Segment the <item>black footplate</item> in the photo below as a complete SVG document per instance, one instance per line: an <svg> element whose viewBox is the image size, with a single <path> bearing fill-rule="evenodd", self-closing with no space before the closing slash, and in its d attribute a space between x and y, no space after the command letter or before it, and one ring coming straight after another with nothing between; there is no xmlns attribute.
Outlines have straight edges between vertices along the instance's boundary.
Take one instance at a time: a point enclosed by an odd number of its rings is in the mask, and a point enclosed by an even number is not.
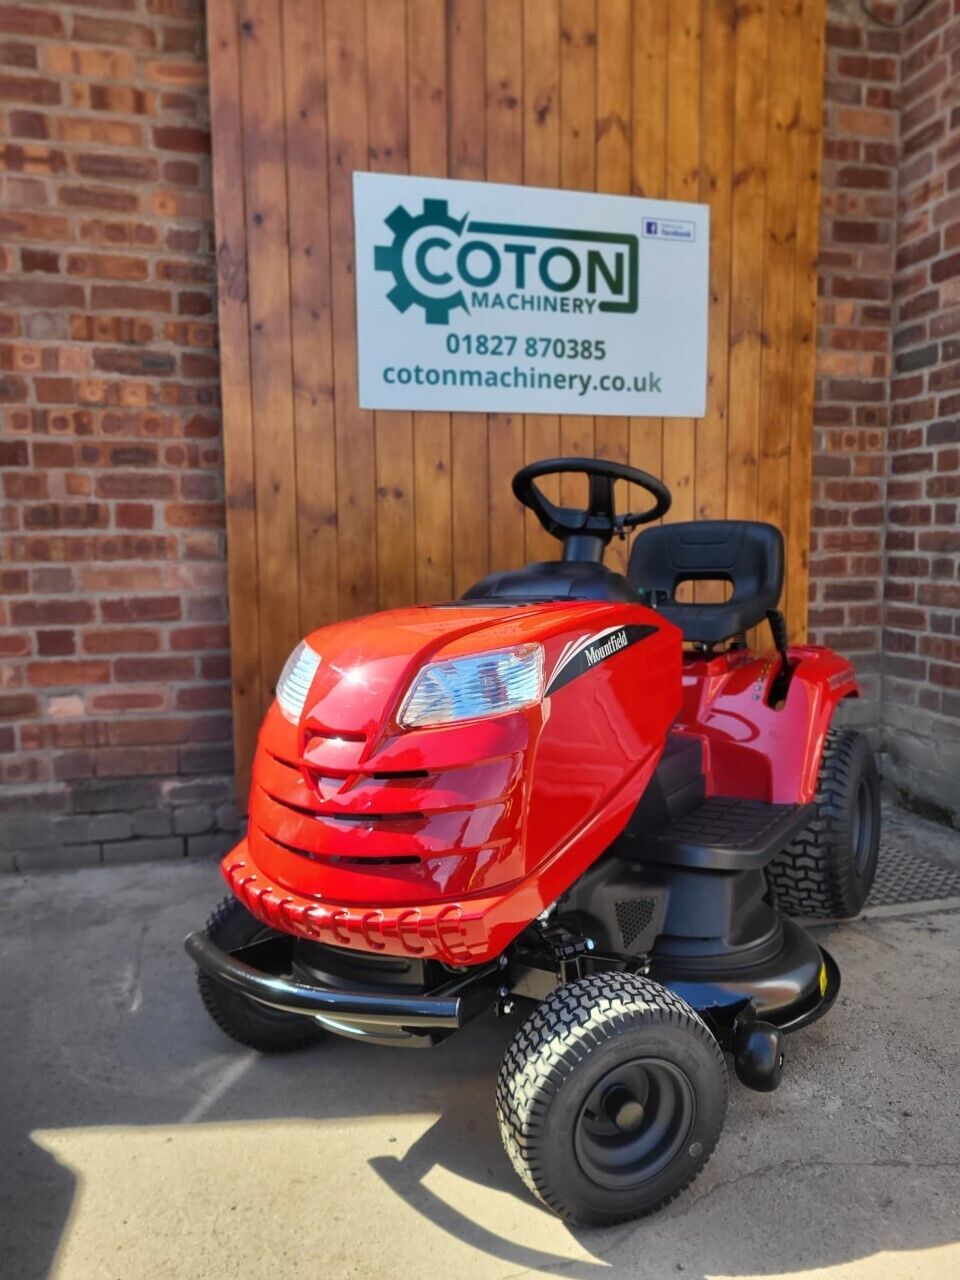
<svg viewBox="0 0 960 1280"><path fill-rule="evenodd" d="M816 812L813 804L778 805L744 799L714 796L690 811L647 833L634 832L617 842L616 852L634 859L713 870L751 870L761 868L807 827Z"/></svg>

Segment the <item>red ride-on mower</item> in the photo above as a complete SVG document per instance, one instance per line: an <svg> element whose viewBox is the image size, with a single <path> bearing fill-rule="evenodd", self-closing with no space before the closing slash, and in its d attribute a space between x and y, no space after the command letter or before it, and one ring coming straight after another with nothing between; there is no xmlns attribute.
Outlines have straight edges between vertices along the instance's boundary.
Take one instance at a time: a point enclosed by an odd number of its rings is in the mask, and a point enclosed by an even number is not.
<svg viewBox="0 0 960 1280"><path fill-rule="evenodd" d="M399 1045L435 1044L484 1011L533 1004L502 1059L495 1099L501 1134L512 1164L531 1191L560 1215L585 1223L609 1223L643 1214L666 1204L700 1172L718 1140L727 1102L726 1052L743 1084L772 1091L781 1079L784 1036L825 1014L841 982L835 962L782 909L846 917L861 909L874 876L879 834L879 777L865 738L830 725L839 700L858 694L850 663L821 646L788 646L779 601L783 574L783 539L771 525L740 521L674 522L636 536L626 578L602 565L611 538L663 517L672 501L664 483L630 466L583 458L549 460L521 469L513 492L563 545L562 559L489 576L451 604L405 608L313 632L290 656L261 730L251 789L249 834L221 863L232 894L187 942L208 1013L236 1041L268 1052L309 1045L328 1033ZM589 476L589 509L557 507L537 488L537 478L572 471ZM680 603L679 584L720 579L732 592L724 603ZM614 481L628 480L653 496L644 513L615 514ZM745 634L762 623L770 627L774 648L762 654L746 649Z"/></svg>

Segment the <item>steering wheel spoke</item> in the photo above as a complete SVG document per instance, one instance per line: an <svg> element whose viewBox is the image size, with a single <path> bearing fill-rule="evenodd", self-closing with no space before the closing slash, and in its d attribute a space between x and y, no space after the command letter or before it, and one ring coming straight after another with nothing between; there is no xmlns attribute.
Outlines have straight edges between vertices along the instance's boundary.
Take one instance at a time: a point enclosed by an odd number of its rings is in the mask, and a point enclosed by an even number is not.
<svg viewBox="0 0 960 1280"><path fill-rule="evenodd" d="M562 542L572 539L589 539L598 553L589 558L602 559L602 551L615 534L623 538L628 529L660 519L671 507L671 494L662 481L639 469L607 459L579 458L553 458L530 464L517 472L513 479L513 492L520 502L534 512L543 528ZM562 507L549 500L535 482L543 477L570 473L587 475L589 482L588 506L584 509ZM613 485L620 479L639 486L654 498L654 505L644 512L628 512L617 516Z"/></svg>

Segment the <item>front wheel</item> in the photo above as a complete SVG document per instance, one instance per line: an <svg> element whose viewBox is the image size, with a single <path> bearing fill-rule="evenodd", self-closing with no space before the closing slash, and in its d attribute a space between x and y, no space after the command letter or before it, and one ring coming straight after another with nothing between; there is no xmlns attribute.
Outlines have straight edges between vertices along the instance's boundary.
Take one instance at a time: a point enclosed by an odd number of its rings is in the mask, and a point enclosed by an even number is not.
<svg viewBox="0 0 960 1280"><path fill-rule="evenodd" d="M513 1166L530 1191L561 1216L583 1224L604 1225L641 1216L666 1205L696 1177L712 1154L725 1118L728 1080L723 1056L713 1035L691 1007L659 984L637 975L614 972L590 976L557 989L521 1026L507 1050L498 1077L497 1110L501 1136Z"/></svg>
<svg viewBox="0 0 960 1280"><path fill-rule="evenodd" d="M864 734L850 729L830 729L826 736L818 778L815 816L808 829L770 862L765 871L772 899L788 914L847 918L857 915L865 904L876 874L880 833L880 781L874 753Z"/></svg>
<svg viewBox="0 0 960 1280"><path fill-rule="evenodd" d="M198 982L201 998L209 1015L225 1034L237 1042L265 1053L285 1053L312 1045L324 1037L324 1030L310 1017L271 1008L251 999L202 971L198 971ZM234 953L281 936L257 920L233 897L225 897L211 915L205 926L206 933L215 944L226 952ZM276 976L290 976L289 967L282 962L275 968Z"/></svg>

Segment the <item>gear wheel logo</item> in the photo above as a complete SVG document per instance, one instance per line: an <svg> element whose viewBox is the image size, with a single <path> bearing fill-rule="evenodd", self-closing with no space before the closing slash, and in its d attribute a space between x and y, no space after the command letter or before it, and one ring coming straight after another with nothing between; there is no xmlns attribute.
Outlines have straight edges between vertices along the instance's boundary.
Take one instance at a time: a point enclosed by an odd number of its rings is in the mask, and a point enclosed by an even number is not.
<svg viewBox="0 0 960 1280"><path fill-rule="evenodd" d="M462 291L458 288L449 296L439 297L426 294L408 279L404 265L405 248L412 237L426 228L439 228L460 236L467 223L467 217L458 220L450 216L447 200L424 199L422 213L416 217L401 205L396 206L384 221L395 236L390 245L375 246L374 259L375 270L390 273L395 282L387 297L399 312L404 313L413 305L422 307L427 325L445 325L449 323L450 313L457 309L468 310Z"/></svg>

